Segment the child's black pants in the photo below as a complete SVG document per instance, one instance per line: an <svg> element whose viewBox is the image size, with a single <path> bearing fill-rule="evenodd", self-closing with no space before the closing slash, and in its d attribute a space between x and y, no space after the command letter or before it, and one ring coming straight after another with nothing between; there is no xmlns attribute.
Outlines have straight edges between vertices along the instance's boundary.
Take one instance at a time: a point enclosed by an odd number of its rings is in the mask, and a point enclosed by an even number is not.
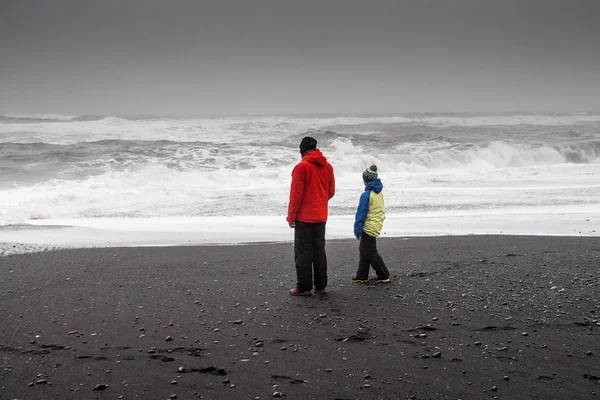
<svg viewBox="0 0 600 400"><path fill-rule="evenodd" d="M376 273L378 279L389 279L389 272L384 262L378 252L376 245L376 238L367 234L363 231L360 241L359 250L359 255L360 257L358 269L356 275L356 279L367 280L369 275L369 267L372 266Z"/></svg>

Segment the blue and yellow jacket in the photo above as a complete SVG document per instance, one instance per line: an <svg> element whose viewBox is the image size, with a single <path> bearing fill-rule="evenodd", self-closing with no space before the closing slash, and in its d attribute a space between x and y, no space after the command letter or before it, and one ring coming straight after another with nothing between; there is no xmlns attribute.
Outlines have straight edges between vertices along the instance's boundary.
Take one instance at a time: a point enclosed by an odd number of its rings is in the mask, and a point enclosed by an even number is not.
<svg viewBox="0 0 600 400"><path fill-rule="evenodd" d="M365 186L365 190L362 194L360 198L355 218L354 229L354 233L355 237L360 238L363 231L370 236L377 237L380 235L385 217L385 211L384 198L382 192L383 187L380 178L370 182Z"/></svg>

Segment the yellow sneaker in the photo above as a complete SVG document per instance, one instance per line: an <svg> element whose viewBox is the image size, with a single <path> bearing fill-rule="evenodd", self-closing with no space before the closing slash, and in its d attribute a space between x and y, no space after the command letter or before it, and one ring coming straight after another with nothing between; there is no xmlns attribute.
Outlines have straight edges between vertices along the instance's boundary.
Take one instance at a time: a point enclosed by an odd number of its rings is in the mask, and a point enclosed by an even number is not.
<svg viewBox="0 0 600 400"><path fill-rule="evenodd" d="M368 281L368 279L363 279L353 278L352 281L352 283L367 283Z"/></svg>
<svg viewBox="0 0 600 400"><path fill-rule="evenodd" d="M390 281L390 279L388 278L384 279L377 279L376 282L379 283L389 283Z"/></svg>

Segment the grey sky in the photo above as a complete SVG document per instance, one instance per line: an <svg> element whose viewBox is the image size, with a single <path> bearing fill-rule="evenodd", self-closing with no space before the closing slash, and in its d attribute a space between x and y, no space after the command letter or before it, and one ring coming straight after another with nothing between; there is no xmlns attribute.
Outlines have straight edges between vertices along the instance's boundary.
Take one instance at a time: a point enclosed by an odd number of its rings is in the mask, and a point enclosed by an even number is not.
<svg viewBox="0 0 600 400"><path fill-rule="evenodd" d="M512 0L423 0L405 1L307 0L239 1L149 0L0 0L0 112L47 112L73 114L152 114L370 112L467 111L600 110L600 1Z"/></svg>

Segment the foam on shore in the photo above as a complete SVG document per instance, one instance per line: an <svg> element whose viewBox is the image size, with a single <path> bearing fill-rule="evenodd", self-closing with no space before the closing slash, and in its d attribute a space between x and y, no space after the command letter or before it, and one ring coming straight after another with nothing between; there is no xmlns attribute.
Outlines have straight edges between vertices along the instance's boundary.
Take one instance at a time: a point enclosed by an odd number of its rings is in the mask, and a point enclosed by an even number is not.
<svg viewBox="0 0 600 400"><path fill-rule="evenodd" d="M263 242L293 242L293 230L289 228L283 217L263 216L246 216L242 217L148 218L110 218L31 220L24 224L0 228L0 253L8 254L44 250L56 247L97 247L237 244ZM469 213L461 212L392 214L387 216L381 237L502 234L517 235L573 236L598 236L597 228L600 211L589 207L555 207L550 210L546 209L532 210L525 214L520 210L508 211L491 210L487 212ZM327 239L352 239L354 216L331 216L327 225Z"/></svg>

